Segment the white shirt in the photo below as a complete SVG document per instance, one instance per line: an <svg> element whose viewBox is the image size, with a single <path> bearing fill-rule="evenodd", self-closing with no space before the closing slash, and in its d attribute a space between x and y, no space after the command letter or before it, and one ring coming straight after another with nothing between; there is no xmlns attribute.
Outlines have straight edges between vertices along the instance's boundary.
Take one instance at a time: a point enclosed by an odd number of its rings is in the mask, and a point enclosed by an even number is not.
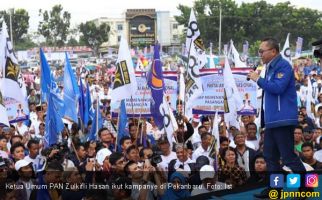
<svg viewBox="0 0 322 200"><path fill-rule="evenodd" d="M306 100L308 88L307 86L302 85L300 88L300 98L302 102L306 102Z"/></svg>
<svg viewBox="0 0 322 200"><path fill-rule="evenodd" d="M322 149L320 150L315 152L313 157L315 158L313 159L319 160L317 161L322 162Z"/></svg>
<svg viewBox="0 0 322 200"><path fill-rule="evenodd" d="M185 162L181 162L181 161L177 159L175 164L174 167L175 170L179 169L180 165L184 166L183 167L183 171L188 172L190 175L191 169L189 165L187 164L192 163L193 163L193 159L192 161L189 157Z"/></svg>
<svg viewBox="0 0 322 200"><path fill-rule="evenodd" d="M168 166L171 161L172 160L177 159L176 153L172 151L171 151L169 155L167 156L161 155L162 161L162 162L158 164L161 169L166 172L168 171Z"/></svg>
<svg viewBox="0 0 322 200"><path fill-rule="evenodd" d="M16 127L17 129L19 134L23 136L25 132L29 131L28 130L28 127L24 124L22 122L21 126L18 126L18 123Z"/></svg>
<svg viewBox="0 0 322 200"><path fill-rule="evenodd" d="M29 115L30 120L33 121L37 121L37 116L36 112L30 112Z"/></svg>
<svg viewBox="0 0 322 200"><path fill-rule="evenodd" d="M246 143L251 145L249 146L254 146L254 150L257 151L259 148L259 139L255 139L257 140L245 140L248 142Z"/></svg>
<svg viewBox="0 0 322 200"><path fill-rule="evenodd" d="M249 162L249 151L247 150L242 154L241 154L237 151L236 150L237 154L237 161L239 166L243 168L246 172L247 177L250 177Z"/></svg>
<svg viewBox="0 0 322 200"><path fill-rule="evenodd" d="M37 154L36 158L32 159L34 158L30 158L29 154L28 156L25 156L24 160L31 162L32 162L32 165L35 172L40 171L45 167L46 159L44 156L38 155Z"/></svg>
<svg viewBox="0 0 322 200"><path fill-rule="evenodd" d="M38 136L39 136L39 126L41 123L45 123L44 122L37 120L36 121L32 121L30 128L30 130L34 130L35 131L35 135Z"/></svg>
<svg viewBox="0 0 322 200"><path fill-rule="evenodd" d="M194 130L194 134L192 135L191 140L192 143L194 148L196 148L200 147L201 141L201 137L198 131L199 130Z"/></svg>
<svg viewBox="0 0 322 200"><path fill-rule="evenodd" d="M210 147L207 147L209 148L205 151L203 147L200 145L194 152L192 155L192 160L196 161L196 159L200 156L205 156L209 159L210 163L210 165L213 165L214 159L209 157L210 149Z"/></svg>

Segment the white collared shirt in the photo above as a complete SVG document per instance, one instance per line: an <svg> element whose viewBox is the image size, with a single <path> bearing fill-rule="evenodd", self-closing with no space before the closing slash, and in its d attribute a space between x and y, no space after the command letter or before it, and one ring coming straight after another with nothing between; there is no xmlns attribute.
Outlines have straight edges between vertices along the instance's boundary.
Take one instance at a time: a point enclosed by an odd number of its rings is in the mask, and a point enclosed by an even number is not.
<svg viewBox="0 0 322 200"><path fill-rule="evenodd" d="M205 149L200 145L195 151L192 155L192 160L196 161L199 156L205 156L209 159L210 163L210 165L213 165L214 159L209 157L210 149L210 148L209 146L207 150L203 150Z"/></svg>
<svg viewBox="0 0 322 200"><path fill-rule="evenodd" d="M177 159L175 164L174 167L175 170L179 169L180 165L183 165L183 171L188 172L190 173L191 171L190 166L187 164L192 163L193 163L193 159L192 161L189 157L185 162L182 162L178 159Z"/></svg>

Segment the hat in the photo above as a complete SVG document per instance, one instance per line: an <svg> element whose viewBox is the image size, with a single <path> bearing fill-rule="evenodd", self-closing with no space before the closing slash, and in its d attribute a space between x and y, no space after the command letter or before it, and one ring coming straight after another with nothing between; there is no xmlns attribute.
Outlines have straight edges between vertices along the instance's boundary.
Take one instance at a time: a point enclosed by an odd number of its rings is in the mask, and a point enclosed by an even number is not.
<svg viewBox="0 0 322 200"><path fill-rule="evenodd" d="M23 159L18 161L15 163L15 170L18 171L23 167L27 166L33 162L29 161Z"/></svg>
<svg viewBox="0 0 322 200"><path fill-rule="evenodd" d="M194 114L193 117L193 122L195 122L199 123L200 121L199 115L198 114Z"/></svg>
<svg viewBox="0 0 322 200"><path fill-rule="evenodd" d="M108 148L104 148L102 149L101 149L97 152L96 159L98 163L98 164L103 165L103 163L106 157L111 155L112 154L110 150Z"/></svg>
<svg viewBox="0 0 322 200"><path fill-rule="evenodd" d="M211 179L215 177L215 171L213 166L209 165L204 165L200 170L200 179L201 181L207 178L211 178Z"/></svg>

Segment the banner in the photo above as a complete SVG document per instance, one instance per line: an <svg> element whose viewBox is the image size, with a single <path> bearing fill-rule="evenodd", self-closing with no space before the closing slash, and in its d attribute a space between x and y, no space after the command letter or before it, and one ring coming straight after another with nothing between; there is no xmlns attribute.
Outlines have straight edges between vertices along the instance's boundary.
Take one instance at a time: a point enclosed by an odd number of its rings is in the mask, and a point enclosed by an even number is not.
<svg viewBox="0 0 322 200"><path fill-rule="evenodd" d="M15 122L27 120L29 115L29 109L25 106L27 105L20 102L13 98L7 97L3 97L4 106L5 106L7 112L9 123L15 123Z"/></svg>
<svg viewBox="0 0 322 200"><path fill-rule="evenodd" d="M297 40L296 45L295 58L299 58L301 54L302 51L303 39L302 37L298 37Z"/></svg>
<svg viewBox="0 0 322 200"><path fill-rule="evenodd" d="M224 111L224 78L222 73L222 69L204 69L200 71L200 76L202 81L204 92L200 96L194 103L193 114L208 114L215 115L217 109L218 109L218 113L222 114ZM249 68L232 68L233 75L236 82L237 87L243 99L243 105L242 110L238 112L238 114L245 115L256 115L257 110L256 83L252 81L247 81L246 76L250 70Z"/></svg>
<svg viewBox="0 0 322 200"><path fill-rule="evenodd" d="M144 117L151 117L150 106L151 98L151 91L147 84L146 76L146 72L136 72L137 90L135 94L130 98L125 98L126 112L128 117L139 117L140 115ZM177 72L163 72L164 79L166 92L165 93L165 98L170 104L172 110L176 110L177 88L178 88L177 77ZM112 105L112 116L116 118L118 111L118 107L113 109Z"/></svg>
<svg viewBox="0 0 322 200"><path fill-rule="evenodd" d="M200 97L194 101L193 114L208 114L215 115L217 108L219 114L223 114L224 81L222 69L202 69L200 75L204 90ZM138 88L137 92L130 98L125 98L127 117L138 117L142 114L142 117L151 117L150 108L151 93L150 89L147 85L146 76L146 72L136 72L136 77ZM250 115L256 115L257 109L256 86L255 82L246 80L246 76L251 69L249 68L231 68L239 91L243 99L243 109L237 114ZM163 73L166 90L166 95L165 97L170 104L172 110L176 111L176 104L178 84L177 81L177 72L165 72ZM112 105L112 116L116 118L119 107L116 105L114 109ZM133 101L133 107L131 106Z"/></svg>

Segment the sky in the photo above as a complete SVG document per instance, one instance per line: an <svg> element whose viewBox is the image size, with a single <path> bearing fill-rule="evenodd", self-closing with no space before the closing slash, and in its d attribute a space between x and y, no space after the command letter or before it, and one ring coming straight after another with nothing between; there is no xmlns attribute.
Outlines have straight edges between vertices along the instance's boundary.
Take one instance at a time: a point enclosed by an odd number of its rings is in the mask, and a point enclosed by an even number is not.
<svg viewBox="0 0 322 200"><path fill-rule="evenodd" d="M177 5L181 4L192 7L194 0L85 0L47 0L0 0L0 10L7 10L11 8L23 8L28 11L30 18L30 31L36 31L38 24L41 19L38 15L40 9L49 11L54 5L61 4L64 10L71 13L71 23L72 27L78 24L100 17L120 17L122 13L124 13L126 9L147 8L153 8L159 11L170 11L170 15L177 15L181 13L177 9ZM322 11L322 5L321 0L289 0L291 4L300 7L306 7L316 9ZM267 2L274 4L287 1L288 0L277 1L279 0L267 0ZM234 0L239 4L242 2L255 2L259 0Z"/></svg>

